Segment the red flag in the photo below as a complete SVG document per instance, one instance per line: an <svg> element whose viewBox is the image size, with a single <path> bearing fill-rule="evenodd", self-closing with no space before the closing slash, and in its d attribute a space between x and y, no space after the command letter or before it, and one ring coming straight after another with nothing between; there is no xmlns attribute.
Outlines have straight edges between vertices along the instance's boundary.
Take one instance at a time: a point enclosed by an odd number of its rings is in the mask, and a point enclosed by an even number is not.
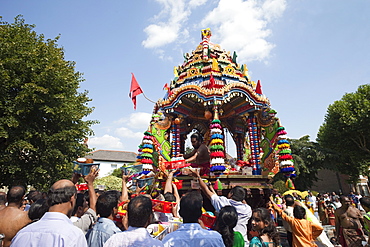
<svg viewBox="0 0 370 247"><path fill-rule="evenodd" d="M167 90L168 91L170 89L168 83L167 83L163 86L163 90Z"/></svg>
<svg viewBox="0 0 370 247"><path fill-rule="evenodd" d="M258 94L262 94L262 89L260 80L258 80L255 92Z"/></svg>
<svg viewBox="0 0 370 247"><path fill-rule="evenodd" d="M171 96L172 92L171 91L170 85L169 87L168 83L166 83L163 88L163 90L167 90L168 96L168 97Z"/></svg>
<svg viewBox="0 0 370 247"><path fill-rule="evenodd" d="M134 105L134 109L136 110L136 96L142 93L144 93L143 92L136 79L133 73L131 73L132 75L132 77L130 91L129 96L132 100Z"/></svg>

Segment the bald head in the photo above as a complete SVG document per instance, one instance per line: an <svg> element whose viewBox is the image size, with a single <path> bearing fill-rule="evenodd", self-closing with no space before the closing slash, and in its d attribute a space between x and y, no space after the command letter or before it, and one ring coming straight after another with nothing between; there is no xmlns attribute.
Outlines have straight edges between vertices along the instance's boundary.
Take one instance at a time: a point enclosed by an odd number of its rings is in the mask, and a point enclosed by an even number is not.
<svg viewBox="0 0 370 247"><path fill-rule="evenodd" d="M60 180L54 183L51 187L51 189L58 189L67 187L72 186L74 186L73 182L69 180L65 179L61 179L63 180Z"/></svg>
<svg viewBox="0 0 370 247"><path fill-rule="evenodd" d="M75 185L69 180L64 179L56 182L52 185L48 193L48 203L50 207L54 206L55 205L69 202L71 199L71 197L75 195L77 191Z"/></svg>
<svg viewBox="0 0 370 247"><path fill-rule="evenodd" d="M21 205L26 192L25 188L22 186L14 186L8 191L7 195L7 199L9 204L12 203Z"/></svg>

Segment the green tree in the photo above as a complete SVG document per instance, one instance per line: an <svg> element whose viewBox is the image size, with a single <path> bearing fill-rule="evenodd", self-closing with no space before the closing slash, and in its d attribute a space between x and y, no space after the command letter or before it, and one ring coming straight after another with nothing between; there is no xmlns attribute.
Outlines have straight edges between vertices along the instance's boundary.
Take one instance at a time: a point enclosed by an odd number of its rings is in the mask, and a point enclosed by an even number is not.
<svg viewBox="0 0 370 247"><path fill-rule="evenodd" d="M318 180L318 172L322 169L333 169L333 161L336 160L334 155L321 147L317 142L310 141L309 136L307 135L297 139L289 139L291 146L292 154L297 177L293 179L296 189L299 190L304 191L312 187L313 183ZM279 173L274 177L274 181L285 180L284 175Z"/></svg>
<svg viewBox="0 0 370 247"><path fill-rule="evenodd" d="M320 170L324 168L328 168L330 167L325 167L326 155L325 151L321 148L317 142L310 141L308 134L298 139L290 139L291 145L292 155L294 159L295 166L297 177L294 182L297 189L302 191L309 189L318 178L317 175Z"/></svg>
<svg viewBox="0 0 370 247"><path fill-rule="evenodd" d="M350 175L351 181L356 182L359 175L369 175L370 155L370 84L359 86L357 91L353 93L348 93L343 96L341 100L336 101L328 107L328 108L323 125L320 127L317 140L320 144L322 146L335 152L338 157L337 166L337 170L344 174Z"/></svg>
<svg viewBox="0 0 370 247"><path fill-rule="evenodd" d="M122 169L120 168L116 168L116 170L115 168L111 174L111 176L116 176L114 177L122 178Z"/></svg>
<svg viewBox="0 0 370 247"><path fill-rule="evenodd" d="M90 151L83 142L86 137L93 134L90 126L96 122L82 119L91 113L93 109L87 105L90 100L87 95L87 91L79 92L79 85L83 80L81 73L75 71L75 63L64 59L64 51L56 45L58 38L45 40L43 34L39 35L33 30L35 26L26 24L22 16L17 16L14 23L0 22L0 81L1 85L0 96L0 169L2 174L0 178L0 186L18 184L31 185L37 188L47 188L55 181L62 178L70 178L72 170L72 161Z"/></svg>

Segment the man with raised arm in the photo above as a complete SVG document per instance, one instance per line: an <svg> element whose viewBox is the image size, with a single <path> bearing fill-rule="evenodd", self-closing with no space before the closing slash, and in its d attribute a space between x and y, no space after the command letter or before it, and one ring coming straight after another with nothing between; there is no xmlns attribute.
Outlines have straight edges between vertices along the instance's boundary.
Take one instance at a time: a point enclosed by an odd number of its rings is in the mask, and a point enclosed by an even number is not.
<svg viewBox="0 0 370 247"><path fill-rule="evenodd" d="M198 171L193 171L192 175L198 178L201 190L206 194L208 198L210 198L212 205L218 213L220 209L225 206L234 206L237 212L238 216L238 220L237 224L234 228L234 231L240 232L243 236L245 241L245 246L249 245L247 234L247 226L248 222L252 215L252 211L250 206L245 203L245 190L240 186L236 186L231 189L227 197L222 196L218 196L214 191L211 191L201 178Z"/></svg>
<svg viewBox="0 0 370 247"><path fill-rule="evenodd" d="M197 132L191 135L191 141L193 148L194 148L192 152L183 156L186 160L185 159L186 163L190 163L193 168L201 168L201 170L200 174L203 175L209 175L210 169L210 152L208 148L203 142L203 138L201 134Z"/></svg>
<svg viewBox="0 0 370 247"><path fill-rule="evenodd" d="M78 215L79 219L73 222L73 224L79 228L86 234L87 232L93 225L97 220L96 207L97 196L95 192L94 185L94 181L95 179L98 175L100 170L98 169L90 169L90 171L88 175L87 176L83 176L84 181L86 182L88 187L89 201L89 205L82 209L83 211L81 215ZM77 210L76 205L74 211L76 212ZM82 203L82 207L84 207L84 203ZM73 179L75 181L76 181L74 177ZM78 174L77 177L79 177Z"/></svg>

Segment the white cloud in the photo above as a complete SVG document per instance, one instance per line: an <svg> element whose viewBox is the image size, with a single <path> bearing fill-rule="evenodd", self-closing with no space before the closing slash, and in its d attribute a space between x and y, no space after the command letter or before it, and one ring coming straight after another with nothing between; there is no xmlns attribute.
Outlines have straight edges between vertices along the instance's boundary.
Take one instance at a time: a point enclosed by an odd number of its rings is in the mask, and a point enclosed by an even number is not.
<svg viewBox="0 0 370 247"><path fill-rule="evenodd" d="M151 118L151 114L143 112L135 112L126 117L125 117L113 122L113 125L109 127L109 133L99 137L93 137L88 140L88 144L90 148L109 150L113 150L130 151L137 152L138 146L141 142L145 131L148 127L150 123Z"/></svg>
<svg viewBox="0 0 370 247"><path fill-rule="evenodd" d="M115 133L121 137L129 139L134 139L139 140L137 143L136 141L137 145L139 143L143 136L144 131L139 132L135 132L130 129L125 127L122 127L115 130ZM131 143L134 140L130 140Z"/></svg>
<svg viewBox="0 0 370 247"><path fill-rule="evenodd" d="M207 1L208 0L190 0L189 5L190 7L195 8L193 7L198 7L205 4Z"/></svg>
<svg viewBox="0 0 370 247"><path fill-rule="evenodd" d="M262 8L265 14L265 18L266 18L268 22L273 21L281 17L286 8L286 0L268 0L263 3Z"/></svg>
<svg viewBox="0 0 370 247"><path fill-rule="evenodd" d="M212 41L221 45L225 50L236 51L238 55L238 61L243 63L255 60L266 61L275 45L267 40L271 36L272 32L268 27L269 24L281 17L286 8L286 0L219 0L217 5L214 9L209 11L202 20L198 20L196 16L192 14L193 10L205 4L208 0L156 0L162 7L162 11L152 19L156 22L148 26L144 30L148 37L142 43L145 48L157 49L161 47L172 43L179 44L189 41L189 30L194 29L194 22L198 32L205 27L210 27L213 34ZM158 54L162 59L167 58L162 49ZM206 7L213 6L211 1Z"/></svg>
<svg viewBox="0 0 370 247"><path fill-rule="evenodd" d="M142 42L143 46L146 48L156 48L173 42L177 39L178 35L179 25L177 24L167 25L167 23L161 23L157 24L154 24L150 25L144 29L144 31L148 36L148 38Z"/></svg>
<svg viewBox="0 0 370 247"><path fill-rule="evenodd" d="M147 34L148 38L141 43L146 48L158 48L165 45L172 43L178 40L183 40L187 38L189 33L188 28L186 28L186 23L191 13L192 8L198 7L206 3L208 1L206 0L156 0L161 6L162 11L157 15L153 18L155 23L148 26L143 30Z"/></svg>
<svg viewBox="0 0 370 247"><path fill-rule="evenodd" d="M122 150L125 148L123 144L120 140L119 138L111 136L106 134L101 137L95 137L89 138L88 143L89 148L95 148L96 150L100 149L107 150L118 150L116 149Z"/></svg>
<svg viewBox="0 0 370 247"><path fill-rule="evenodd" d="M137 129L142 129L140 130L146 129L149 125L151 118L151 114L143 112L136 112L129 115L131 116L123 118L122 118L115 122L115 124L124 125L130 128Z"/></svg>
<svg viewBox="0 0 370 247"><path fill-rule="evenodd" d="M281 16L286 7L286 0L271 0L263 1L250 0L246 1L238 0L220 0L218 6L214 9L205 17L201 23L202 26L211 26L213 36L212 40L218 40L223 49L233 51L237 51L239 62L246 62L256 60L260 60L261 61L266 59L275 45L265 40L273 33L267 27L268 24Z"/></svg>

